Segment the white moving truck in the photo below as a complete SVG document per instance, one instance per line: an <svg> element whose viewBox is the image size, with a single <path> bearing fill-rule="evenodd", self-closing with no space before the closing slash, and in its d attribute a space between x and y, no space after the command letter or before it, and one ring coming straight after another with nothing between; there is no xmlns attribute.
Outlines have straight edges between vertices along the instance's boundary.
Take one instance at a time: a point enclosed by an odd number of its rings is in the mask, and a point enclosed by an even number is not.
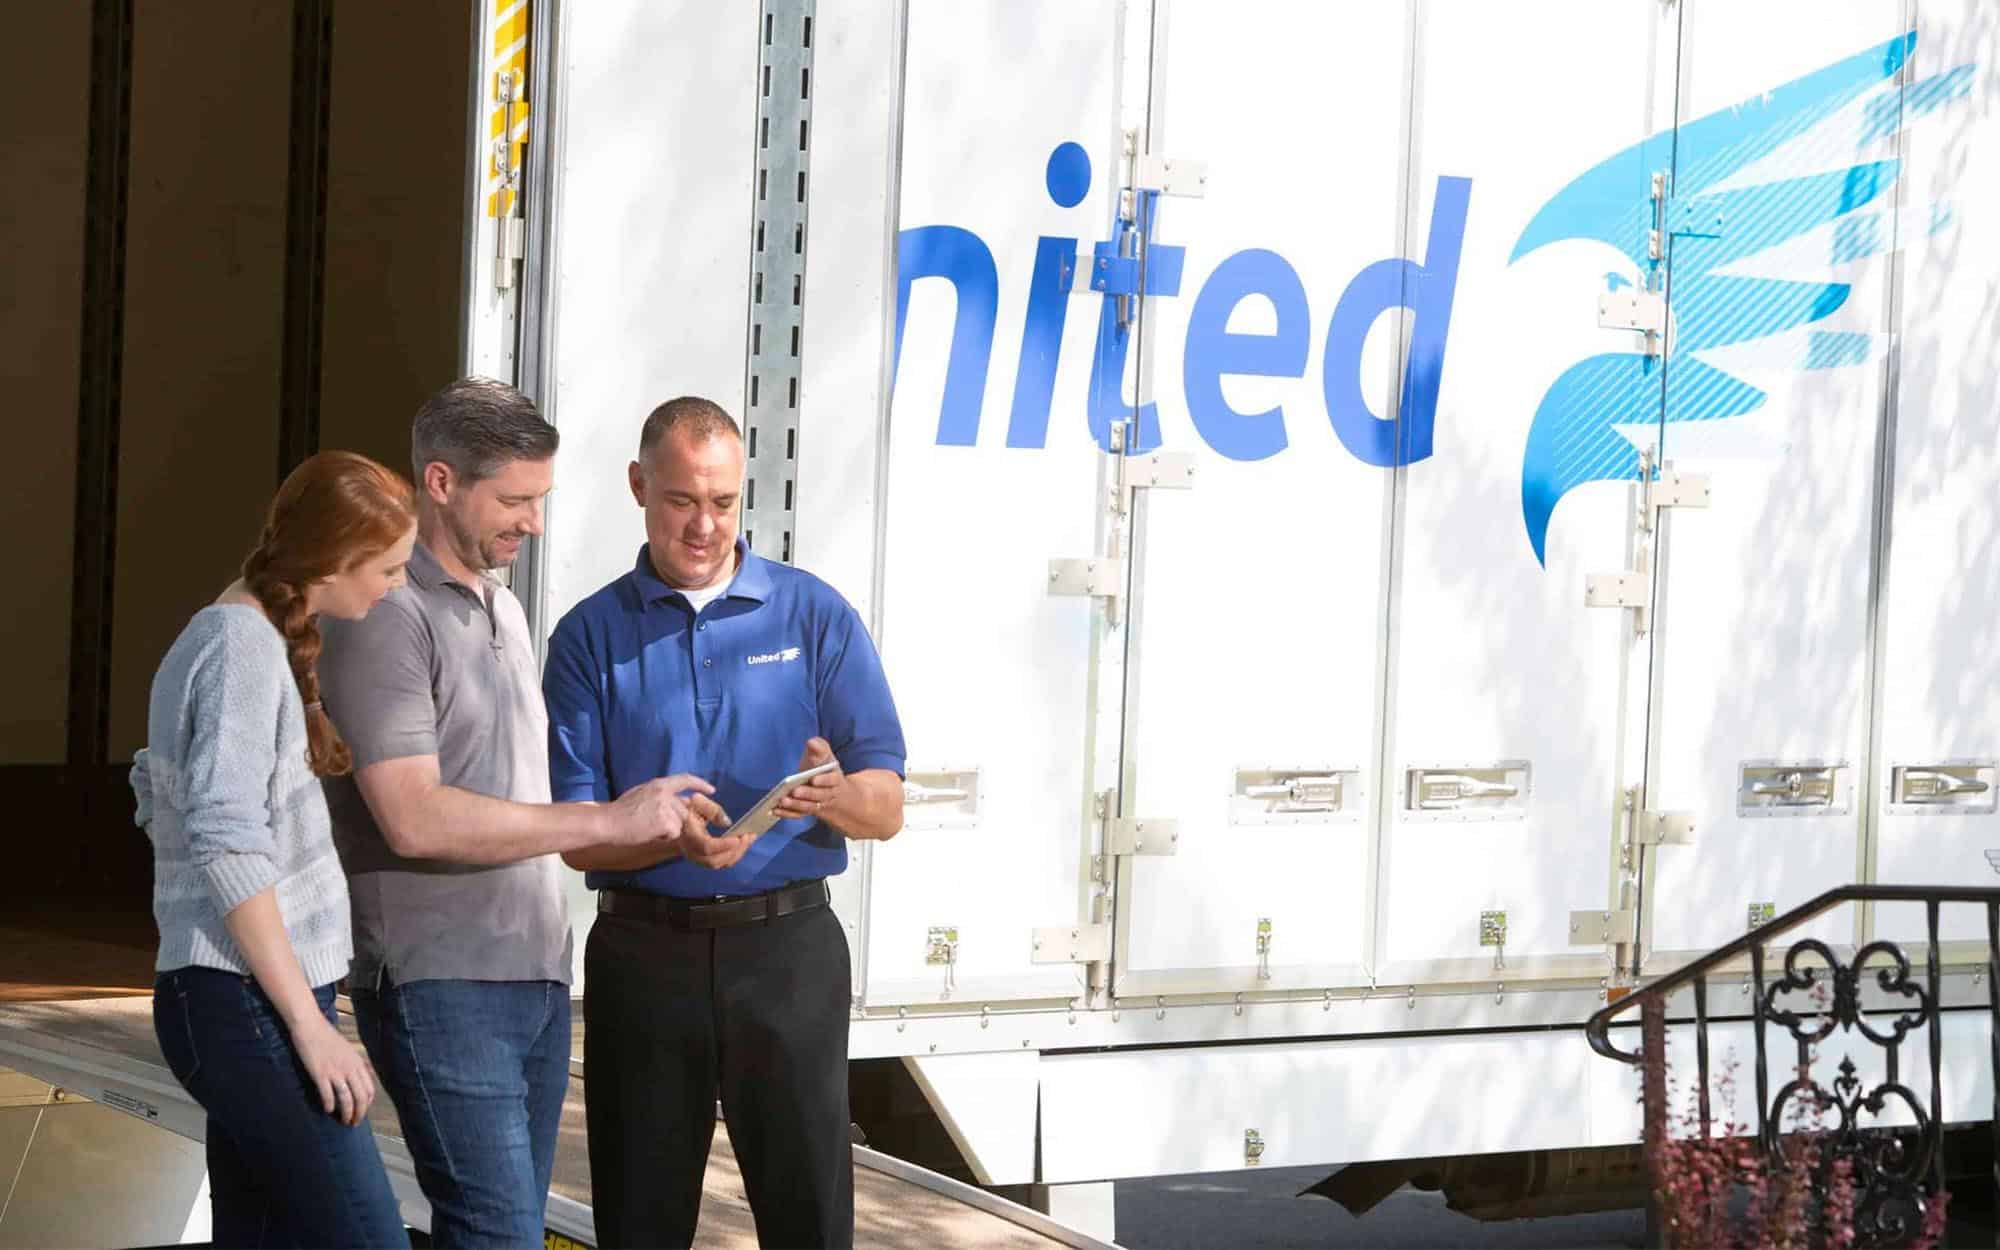
<svg viewBox="0 0 2000 1250"><path fill-rule="evenodd" d="M1636 1141L1633 1075L1590 1054L1579 1025L1610 998L1841 882L1987 883L2000 863L2000 721L1988 707L2000 675L2000 220L2000 0L1550 0L1536 4L1244 0L481 0L465 291L465 368L520 382L564 433L546 534L515 579L539 629L629 566L643 529L621 481L645 412L672 394L705 394L743 420L751 454L744 527L758 551L820 573L861 610L882 650L911 747L907 831L857 851L835 894L854 952L853 1058L902 1061L981 1183L1038 1186L1042 1205L1107 1235L1114 1178L1247 1167L1567 1150ZM1947 1116L1990 1117L1987 1013L1946 1014ZM1984 1005L1984 918L1946 913L1946 1004ZM1919 911L1832 914L1812 932L1847 952L1874 938L1922 942ZM572 911L581 934L594 910L579 878Z"/></svg>
<svg viewBox="0 0 2000 1250"><path fill-rule="evenodd" d="M864 612L882 649L911 745L908 831L858 853L836 896L855 950L853 1055L904 1057L982 1182L1056 1185L1087 1210L1118 1176L1632 1142L1631 1075L1592 1057L1574 1027L1633 975L1652 978L1838 883L1987 881L2000 727L1985 704L1997 687L2000 228L1980 204L2000 182L2000 5L1992 0L1325 4L1083 0L762 5L540 0L525 58L537 71L520 209L486 198L509 179L486 151L468 265L468 367L522 380L565 434L546 537L523 588L542 626L629 565L642 529L618 481L649 407L675 393L714 397L752 431L746 528L758 550L822 574ZM1985 1014L1949 1017L1952 1119L1986 1119ZM1832 915L1812 932L1849 950L1871 937L1922 941L1919 911ZM1983 1002L1984 943L1948 950L1949 1001ZM1983 937L1983 917L1946 915L1947 938Z"/></svg>

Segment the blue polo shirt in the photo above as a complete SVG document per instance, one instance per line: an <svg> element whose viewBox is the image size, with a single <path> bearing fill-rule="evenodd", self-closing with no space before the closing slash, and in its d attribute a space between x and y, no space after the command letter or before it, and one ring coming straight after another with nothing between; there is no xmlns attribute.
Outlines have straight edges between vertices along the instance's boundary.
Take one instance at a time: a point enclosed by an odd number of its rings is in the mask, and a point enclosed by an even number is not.
<svg viewBox="0 0 2000 1250"><path fill-rule="evenodd" d="M762 559L738 538L738 571L727 591L697 614L683 595L659 579L642 544L633 570L576 605L562 618L550 639L543 677L553 799L607 801L648 780L677 773L696 774L716 786L715 798L733 818L746 813L767 790L795 770L808 738L825 737L848 774L874 768L905 772L904 738L877 651L858 614L835 590L810 573ZM749 893L838 874L847 866L846 838L828 826L803 818L778 822L735 865L719 872L679 858L640 872L589 872L585 878L592 889L614 886L685 897Z"/></svg>

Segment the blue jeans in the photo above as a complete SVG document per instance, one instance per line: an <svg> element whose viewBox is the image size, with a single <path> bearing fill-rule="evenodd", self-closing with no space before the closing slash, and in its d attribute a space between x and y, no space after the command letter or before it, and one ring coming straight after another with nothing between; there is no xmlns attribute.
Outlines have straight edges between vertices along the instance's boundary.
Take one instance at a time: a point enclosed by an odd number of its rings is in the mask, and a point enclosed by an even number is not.
<svg viewBox="0 0 2000 1250"><path fill-rule="evenodd" d="M192 965L156 976L153 1020L163 1055L174 1077L207 1112L206 1147L212 1209L213 1244L218 1247L313 1246L409 1247L408 1237L368 1124L349 1127L324 1110L318 1090L303 1068L274 1005L252 977ZM334 987L317 987L315 997L330 1023L334 1019Z"/></svg>
<svg viewBox="0 0 2000 1250"><path fill-rule="evenodd" d="M571 1041L569 987L555 982L498 982L425 980L350 992L360 1036L397 1110L422 1189L432 1205L432 1244L451 1248L540 1246L562 1107L567 1089Z"/></svg>

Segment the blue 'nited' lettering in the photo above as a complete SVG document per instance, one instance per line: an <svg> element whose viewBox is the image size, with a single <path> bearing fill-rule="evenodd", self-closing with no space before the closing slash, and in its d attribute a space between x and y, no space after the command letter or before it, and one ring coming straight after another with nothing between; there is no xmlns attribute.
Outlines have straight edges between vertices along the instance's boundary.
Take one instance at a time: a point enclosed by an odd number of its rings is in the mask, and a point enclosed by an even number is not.
<svg viewBox="0 0 2000 1250"><path fill-rule="evenodd" d="M1323 382L1329 417L1336 433L1349 452L1368 464L1385 467L1414 463L1431 456L1435 413L1471 185L1469 178L1440 177L1437 184L1424 264L1403 257L1376 262L1360 272L1342 295L1330 322L1323 365ZM1370 412L1359 386L1360 359L1367 333L1382 313L1399 306L1411 309L1414 321L1398 416L1386 421Z"/></svg>
<svg viewBox="0 0 2000 1250"><path fill-rule="evenodd" d="M956 310L936 440L939 445L974 446L992 348L998 301L997 271L991 252L979 236L959 227L936 225L900 231L898 246L898 297L892 380L898 367L912 284L923 277L942 277L953 283Z"/></svg>
<svg viewBox="0 0 2000 1250"><path fill-rule="evenodd" d="M1309 312L1306 294L1296 271L1278 254L1264 249L1249 249L1225 258L1202 287L1191 313L1183 360L1183 384L1190 417L1203 439L1220 454L1242 462L1264 459L1285 449L1288 444L1281 405L1253 415L1235 411L1223 396L1219 379L1229 374L1295 378L1303 376L1309 351ZM1237 334L1225 329L1232 311L1245 299L1258 294L1268 298L1276 311L1277 327L1274 334Z"/></svg>

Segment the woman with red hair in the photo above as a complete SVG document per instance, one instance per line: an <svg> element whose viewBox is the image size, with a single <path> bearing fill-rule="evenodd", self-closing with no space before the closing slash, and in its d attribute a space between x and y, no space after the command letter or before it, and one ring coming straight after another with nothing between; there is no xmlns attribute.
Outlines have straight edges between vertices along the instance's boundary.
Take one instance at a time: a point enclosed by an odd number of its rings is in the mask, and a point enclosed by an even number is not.
<svg viewBox="0 0 2000 1250"><path fill-rule="evenodd" d="M365 1117L376 1091L366 1058L335 1029L334 994L353 954L348 896L319 779L348 771L349 753L321 707L316 669L320 615L358 620L401 581L416 533L412 489L401 476L358 454L323 451L301 464L279 487L260 540L241 566L242 576L192 618L162 660L151 689L147 743L131 770L138 815L155 849L154 910L160 933L154 1006L156 1032L169 1069L208 1113L206 1144L215 1245L408 1246L408 1238Z"/></svg>

